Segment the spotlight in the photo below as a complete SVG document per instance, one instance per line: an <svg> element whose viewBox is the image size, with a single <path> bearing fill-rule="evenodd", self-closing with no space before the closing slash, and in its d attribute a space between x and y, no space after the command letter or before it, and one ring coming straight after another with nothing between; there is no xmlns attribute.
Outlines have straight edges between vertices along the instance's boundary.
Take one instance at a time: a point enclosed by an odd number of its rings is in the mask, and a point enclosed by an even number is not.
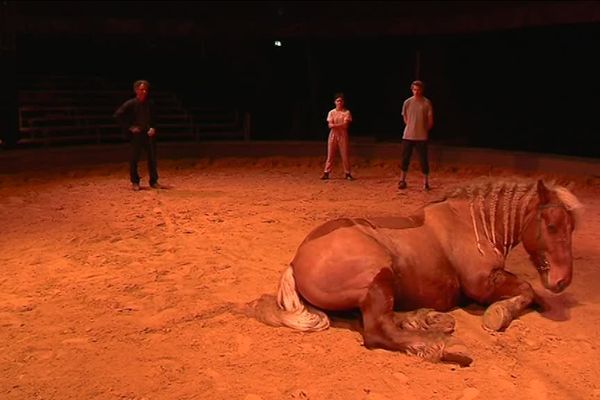
<svg viewBox="0 0 600 400"><path fill-rule="evenodd" d="M274 42L274 46L277 47L282 47L282 42L278 40L275 40Z"/></svg>

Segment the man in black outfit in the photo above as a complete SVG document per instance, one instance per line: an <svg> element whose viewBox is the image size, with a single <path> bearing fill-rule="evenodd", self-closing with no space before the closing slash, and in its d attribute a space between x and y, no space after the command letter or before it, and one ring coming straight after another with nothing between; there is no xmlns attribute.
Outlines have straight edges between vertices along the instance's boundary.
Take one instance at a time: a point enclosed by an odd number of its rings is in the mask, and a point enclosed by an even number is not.
<svg viewBox="0 0 600 400"><path fill-rule="evenodd" d="M124 131L129 132L131 136L130 179L134 191L140 191L140 178L138 172L138 163L142 148L146 149L148 165L150 187L159 189L157 168L156 149L155 112L153 103L148 97L150 85L148 81L144 80L139 80L133 83L133 87L136 97L128 100L120 106L114 115Z"/></svg>

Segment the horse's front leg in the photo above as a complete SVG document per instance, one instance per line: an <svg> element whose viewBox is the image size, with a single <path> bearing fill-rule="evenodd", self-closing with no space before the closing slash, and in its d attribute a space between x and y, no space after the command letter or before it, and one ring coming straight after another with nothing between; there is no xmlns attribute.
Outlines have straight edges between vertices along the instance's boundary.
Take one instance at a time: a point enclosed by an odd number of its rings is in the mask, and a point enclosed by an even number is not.
<svg viewBox="0 0 600 400"><path fill-rule="evenodd" d="M385 268L378 273L369 286L365 298L361 301L359 306L362 313L363 323L363 334L364 343L367 348L382 348L395 351L401 351L435 361L443 361L457 363L463 366L469 365L472 361L463 345L449 342L450 336L437 332L428 332L404 330L397 326L394 317L394 273L389 269Z"/></svg>
<svg viewBox="0 0 600 400"><path fill-rule="evenodd" d="M501 331L505 329L510 325L511 321L521 315L523 311L533 303L534 297L534 291L530 284L526 282L509 272L499 269L493 270L487 279L486 292L479 300L482 304L490 304L483 316L483 326L487 329L495 331Z"/></svg>

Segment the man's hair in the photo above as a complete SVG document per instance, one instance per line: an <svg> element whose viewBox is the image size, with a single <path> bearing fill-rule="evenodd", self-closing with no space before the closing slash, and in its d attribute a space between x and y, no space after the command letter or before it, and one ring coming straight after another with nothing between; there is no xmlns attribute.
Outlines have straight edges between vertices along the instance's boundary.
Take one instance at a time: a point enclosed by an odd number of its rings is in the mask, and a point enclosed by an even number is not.
<svg viewBox="0 0 600 400"><path fill-rule="evenodd" d="M338 99L336 98L340 98L345 101L345 96L343 92L338 92L334 94L334 101Z"/></svg>
<svg viewBox="0 0 600 400"><path fill-rule="evenodd" d="M150 85L148 81L146 80L137 80L133 83L133 87L134 93L140 85L145 84L148 89L150 88Z"/></svg>
<svg viewBox="0 0 600 400"><path fill-rule="evenodd" d="M423 89L425 88L425 86L423 82L419 80L416 80L412 82L410 87L416 86L419 87Z"/></svg>

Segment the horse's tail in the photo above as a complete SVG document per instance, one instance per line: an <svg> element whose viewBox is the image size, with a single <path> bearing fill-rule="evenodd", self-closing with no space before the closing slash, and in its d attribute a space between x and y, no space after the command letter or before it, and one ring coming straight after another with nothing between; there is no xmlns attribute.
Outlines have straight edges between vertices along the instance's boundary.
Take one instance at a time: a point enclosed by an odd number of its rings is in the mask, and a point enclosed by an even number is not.
<svg viewBox="0 0 600 400"><path fill-rule="evenodd" d="M290 328L301 331L321 331L326 329L331 325L328 316L323 312L312 307L306 305L297 292L293 269L290 265L283 274L280 280L277 296L277 305L280 310L280 320L282 324Z"/></svg>

